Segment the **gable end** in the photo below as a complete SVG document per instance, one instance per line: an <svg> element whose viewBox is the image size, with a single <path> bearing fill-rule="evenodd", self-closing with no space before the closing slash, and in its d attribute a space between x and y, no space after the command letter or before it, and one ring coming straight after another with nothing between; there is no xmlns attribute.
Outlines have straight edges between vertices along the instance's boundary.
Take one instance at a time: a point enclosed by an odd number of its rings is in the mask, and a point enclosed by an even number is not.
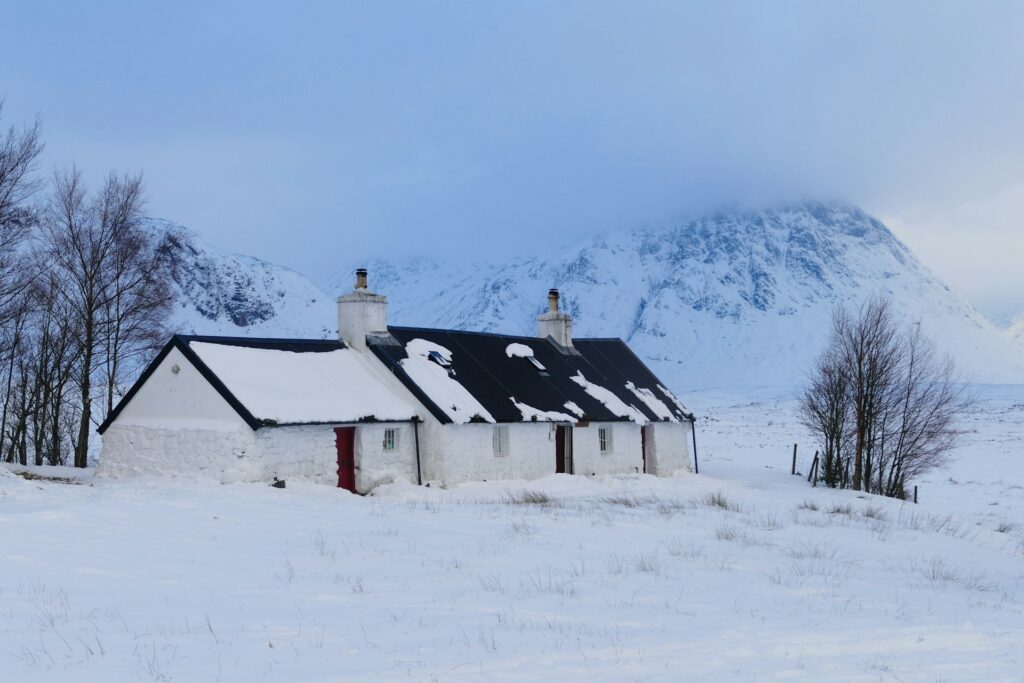
<svg viewBox="0 0 1024 683"><path fill-rule="evenodd" d="M244 421L254 431L259 429L264 424L254 417L190 348L185 337L174 335L165 345L99 427L96 431L101 435L108 429L173 349L177 349L195 368L210 385Z"/></svg>

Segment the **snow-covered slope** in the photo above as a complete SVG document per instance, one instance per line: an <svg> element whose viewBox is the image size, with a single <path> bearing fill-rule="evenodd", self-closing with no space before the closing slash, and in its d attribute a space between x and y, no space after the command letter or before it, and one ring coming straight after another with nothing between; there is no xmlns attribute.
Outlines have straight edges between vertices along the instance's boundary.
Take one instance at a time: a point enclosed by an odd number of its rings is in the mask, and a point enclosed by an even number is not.
<svg viewBox="0 0 1024 683"><path fill-rule="evenodd" d="M369 263L375 288L390 295L392 319L406 323L532 334L549 286L561 289L566 308L575 315L575 333L581 336L619 336L679 391L708 387L763 385L791 386L801 381L808 362L821 348L835 303L856 303L876 292L889 296L908 325L919 321L942 348L956 356L970 380L988 382L1024 382L1024 353L992 324L933 275L882 223L853 206L811 204L739 215L723 214L671 228L615 233L536 257L500 264L442 264L426 261Z"/></svg>
<svg viewBox="0 0 1024 683"><path fill-rule="evenodd" d="M1007 335L1016 342L1024 345L1024 317L1021 317L1011 324L1007 330Z"/></svg>
<svg viewBox="0 0 1024 683"><path fill-rule="evenodd" d="M856 303L876 292L888 295L907 324L919 322L954 357L973 382L1024 383L1024 350L934 276L882 223L855 207L817 203L743 214L722 214L664 229L625 231L591 238L583 243L524 258L486 263L419 260L360 262L369 268L372 288L389 296L393 323L533 335L548 287L560 288L564 307L574 315L577 336L621 336L676 391L728 386L794 386L803 380L806 366L822 346L836 302ZM334 295L351 288L351 271L340 274L320 292L302 275L254 259L220 255L203 247L187 254L197 275L213 283L213 289L182 282L183 320L196 331L229 334L329 336L334 330Z"/></svg>
<svg viewBox="0 0 1024 683"><path fill-rule="evenodd" d="M817 486L790 474L791 443L801 439L801 472L809 463L810 450L795 419L793 401L752 401L751 392L714 402L697 394L701 475L590 477L553 474L539 480L474 482L449 489L392 484L366 497L290 479L285 487L164 479L92 479L77 470L74 484L16 478L0 463L0 520L4 529L0 566L0 636L6 648L0 680L20 683L153 681L241 683L335 681L526 681L649 682L790 681L822 683L1021 682L1024 636L1021 569L1024 558L1024 466L1018 445L1024 440L1024 392L1015 386L967 413L959 464L921 480L921 505ZM68 468L15 468L32 476L68 478Z"/></svg>
<svg viewBox="0 0 1024 683"><path fill-rule="evenodd" d="M265 337L333 337L337 328L334 298L326 295L306 277L290 269L253 257L224 253L211 246L185 227L161 219L149 219L149 229L159 236L168 235L167 246L179 267L174 286L177 305L172 316L171 326L174 332Z"/></svg>

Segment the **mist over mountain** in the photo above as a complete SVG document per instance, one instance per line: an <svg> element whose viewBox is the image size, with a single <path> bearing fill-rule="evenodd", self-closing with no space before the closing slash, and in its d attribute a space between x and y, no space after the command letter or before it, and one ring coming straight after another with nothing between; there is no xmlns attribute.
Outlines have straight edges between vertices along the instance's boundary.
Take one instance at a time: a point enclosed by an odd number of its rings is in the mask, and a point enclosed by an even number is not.
<svg viewBox="0 0 1024 683"><path fill-rule="evenodd" d="M255 336L331 337L336 329L334 298L352 287L351 271L359 264L369 268L371 289L390 297L390 323L535 335L535 318L544 308L549 287L560 289L564 308L573 314L576 336L621 337L676 390L761 386L792 387L802 383L807 366L823 345L835 304L854 305L876 293L888 296L907 325L919 323L943 350L954 355L969 381L996 383L1024 382L1024 345L997 327L933 275L881 222L855 207L841 204L810 203L771 210L718 214L664 229L625 231L596 236L570 247L538 242L535 256L475 263L454 255L449 259L371 259L356 263L320 288L296 272L256 258L219 253L179 226L153 223L181 234L176 326L180 331Z"/></svg>

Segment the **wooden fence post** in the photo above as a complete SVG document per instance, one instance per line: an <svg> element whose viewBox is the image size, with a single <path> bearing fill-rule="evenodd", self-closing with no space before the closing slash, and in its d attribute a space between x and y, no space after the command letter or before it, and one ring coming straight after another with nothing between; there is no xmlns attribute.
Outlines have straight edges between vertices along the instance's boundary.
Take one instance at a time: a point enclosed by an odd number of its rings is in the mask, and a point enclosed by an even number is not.
<svg viewBox="0 0 1024 683"><path fill-rule="evenodd" d="M914 487L914 497L913 501L916 505L918 502L918 487L916 484Z"/></svg>
<svg viewBox="0 0 1024 683"><path fill-rule="evenodd" d="M810 470L807 480L809 483L813 481L816 487L816 474L819 457L818 456L818 452L816 451Z"/></svg>
<svg viewBox="0 0 1024 683"><path fill-rule="evenodd" d="M791 475L795 475L796 473L797 448L797 444L794 444L792 458Z"/></svg>

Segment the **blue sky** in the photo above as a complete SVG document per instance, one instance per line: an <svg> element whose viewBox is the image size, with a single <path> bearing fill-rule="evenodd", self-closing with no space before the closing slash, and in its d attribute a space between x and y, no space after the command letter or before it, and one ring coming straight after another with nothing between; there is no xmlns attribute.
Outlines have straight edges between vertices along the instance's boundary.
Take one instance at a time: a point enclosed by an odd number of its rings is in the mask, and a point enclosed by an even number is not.
<svg viewBox="0 0 1024 683"><path fill-rule="evenodd" d="M48 145L45 169L75 161L96 179L110 169L144 170L152 213L188 225L218 246L284 263L322 280L364 256L421 254L486 259L533 251L546 240L567 244L597 231L666 224L724 206L753 207L816 198L851 200L883 218L941 276L994 316L1024 310L1024 224L1024 3L860 2L525 2L363 3L6 2L0 10L0 96L6 100L5 125L41 116Z"/></svg>

